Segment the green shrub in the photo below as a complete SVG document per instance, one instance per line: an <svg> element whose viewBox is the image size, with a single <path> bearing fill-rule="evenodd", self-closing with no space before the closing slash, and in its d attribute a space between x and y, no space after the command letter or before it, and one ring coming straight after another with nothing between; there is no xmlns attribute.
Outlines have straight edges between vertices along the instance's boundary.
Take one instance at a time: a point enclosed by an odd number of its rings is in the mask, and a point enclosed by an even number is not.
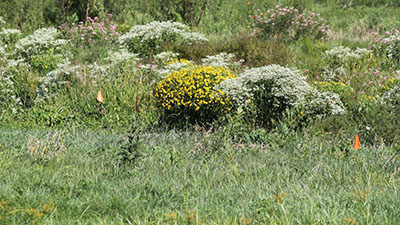
<svg viewBox="0 0 400 225"><path fill-rule="evenodd" d="M167 117L185 119L189 119L189 122L210 122L215 119L221 114L230 110L230 99L220 90L215 90L214 87L224 80L230 78L236 78L236 76L223 67L215 67L211 66L203 67L198 67L194 67L173 72L170 74L158 84L154 94L160 107L164 112Z"/></svg>

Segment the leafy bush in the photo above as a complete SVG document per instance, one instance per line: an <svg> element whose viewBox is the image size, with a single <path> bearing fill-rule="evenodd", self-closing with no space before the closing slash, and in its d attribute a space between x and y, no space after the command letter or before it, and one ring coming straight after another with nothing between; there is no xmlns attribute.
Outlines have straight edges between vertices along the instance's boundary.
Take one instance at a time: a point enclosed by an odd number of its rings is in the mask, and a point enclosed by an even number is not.
<svg viewBox="0 0 400 225"><path fill-rule="evenodd" d="M203 35L195 32L190 32L188 27L181 23L168 21L164 22L154 21L150 23L145 25L133 26L128 33L122 35L119 39L120 44L128 48L128 50L132 52L137 53L142 56L148 56L156 54L161 52L161 47L168 43L178 42L188 44L199 42L209 41Z"/></svg>
<svg viewBox="0 0 400 225"><path fill-rule="evenodd" d="M222 113L230 110L230 101L223 91L214 89L214 87L224 80L230 78L236 78L236 76L223 67L212 67L214 66L200 67L194 67L173 72L170 74L158 84L154 94L157 99L158 104L167 116L176 116L183 119L188 118L190 122L210 122Z"/></svg>
<svg viewBox="0 0 400 225"><path fill-rule="evenodd" d="M280 120L288 110L295 108L303 112L302 114L312 117L316 115L320 117L331 115L335 115L344 113L344 108L338 96L332 93L320 93L309 85L299 71L286 68L276 65L272 65L263 67L248 69L241 73L237 79L228 79L224 81L218 86L232 101L239 110L245 110L255 117L256 120L266 126L271 125L272 120Z"/></svg>
<svg viewBox="0 0 400 225"><path fill-rule="evenodd" d="M286 39L295 40L299 39L303 37L311 37L317 39L321 39L326 38L329 31L327 25L324 24L322 18L320 18L320 15L310 11L303 12L293 7L281 7L277 4L273 9L269 9L264 13L258 10L258 15L249 15L255 20L255 26L257 35L264 37L277 37Z"/></svg>

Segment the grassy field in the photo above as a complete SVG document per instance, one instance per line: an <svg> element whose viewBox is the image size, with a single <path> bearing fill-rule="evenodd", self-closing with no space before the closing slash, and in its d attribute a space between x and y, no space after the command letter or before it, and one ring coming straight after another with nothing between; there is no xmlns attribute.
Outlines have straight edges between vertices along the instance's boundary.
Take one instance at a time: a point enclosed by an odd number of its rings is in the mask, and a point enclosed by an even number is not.
<svg viewBox="0 0 400 225"><path fill-rule="evenodd" d="M234 225L269 224L400 224L400 174L400 31L400 4L391 0L279 0L269 1L215 0L197 0L52 1L14 0L0 3L0 224L227 224ZM360 136L361 146L358 150L353 146L356 134ZM180 23L156 22L170 20Z"/></svg>
<svg viewBox="0 0 400 225"><path fill-rule="evenodd" d="M1 129L1 191L2 205L1 216L5 224L38 223L51 224L260 224L399 224L398 206L399 191L398 159L391 159L395 149L389 147L375 146L347 152L333 149L334 141L314 134L290 132L286 133L276 132L265 134L263 141L257 144L251 143L237 144L212 137L211 133L170 131L145 133L140 138L139 156L133 164L120 165L113 155L121 144L122 135L109 131L71 130L49 130ZM45 146L39 149L45 152L34 152L39 145ZM45 206L53 206L46 212Z"/></svg>

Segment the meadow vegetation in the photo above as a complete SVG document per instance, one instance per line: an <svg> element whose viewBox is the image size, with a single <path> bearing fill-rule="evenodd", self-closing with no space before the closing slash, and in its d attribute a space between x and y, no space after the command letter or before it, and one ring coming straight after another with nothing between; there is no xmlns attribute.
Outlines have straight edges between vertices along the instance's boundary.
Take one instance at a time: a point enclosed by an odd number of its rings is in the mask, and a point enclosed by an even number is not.
<svg viewBox="0 0 400 225"><path fill-rule="evenodd" d="M400 3L392 0L273 0L269 1L219 0L136 0L32 1L11 0L0 3L0 223L9 224L315 224L399 224L398 202L400 135ZM353 148L355 134L360 136L361 148Z"/></svg>

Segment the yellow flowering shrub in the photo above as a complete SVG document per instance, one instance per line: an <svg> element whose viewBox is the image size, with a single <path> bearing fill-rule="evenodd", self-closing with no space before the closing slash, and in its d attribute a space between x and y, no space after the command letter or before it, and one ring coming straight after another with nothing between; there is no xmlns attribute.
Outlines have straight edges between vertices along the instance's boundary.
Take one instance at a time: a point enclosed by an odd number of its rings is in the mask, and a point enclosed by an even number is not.
<svg viewBox="0 0 400 225"><path fill-rule="evenodd" d="M230 78L236 78L236 75L232 74L229 70L223 67L207 66L194 66L189 68L185 68L172 72L157 85L155 92L155 96L159 105L167 115L176 115L182 118L192 120L192 122L207 122L214 119L222 113L230 110L231 103L227 95L221 90L214 89L214 87L224 80Z"/></svg>

